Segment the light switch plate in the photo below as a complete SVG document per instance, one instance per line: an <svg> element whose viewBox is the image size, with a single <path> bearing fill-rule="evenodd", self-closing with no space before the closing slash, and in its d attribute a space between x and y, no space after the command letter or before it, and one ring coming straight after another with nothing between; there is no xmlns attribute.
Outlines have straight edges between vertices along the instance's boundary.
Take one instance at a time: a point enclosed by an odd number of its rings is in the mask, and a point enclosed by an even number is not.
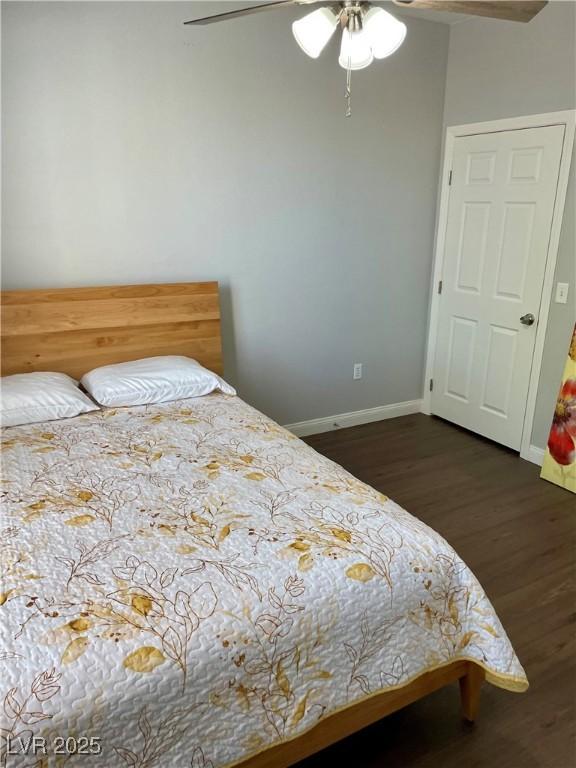
<svg viewBox="0 0 576 768"><path fill-rule="evenodd" d="M567 304L569 285L570 284L566 283L558 282L556 288L555 303Z"/></svg>

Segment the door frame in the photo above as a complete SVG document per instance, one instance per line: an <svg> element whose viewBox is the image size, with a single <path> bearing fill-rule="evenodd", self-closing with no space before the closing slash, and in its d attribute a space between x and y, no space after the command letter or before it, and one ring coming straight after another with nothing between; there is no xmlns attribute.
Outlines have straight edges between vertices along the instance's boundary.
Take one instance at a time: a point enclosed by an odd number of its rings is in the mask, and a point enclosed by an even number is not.
<svg viewBox="0 0 576 768"><path fill-rule="evenodd" d="M441 178L438 217L433 260L430 306L422 413L432 414L430 382L434 377L434 366L438 328L440 297L438 293L438 287L443 271L450 187L449 180L453 157L455 139L471 135L559 125L565 125L565 130L544 277L525 413L523 423L520 452L521 457L538 464L542 462L542 451L531 446L531 439L549 312L553 294L555 270L567 189L570 173L570 168L576 125L576 109L509 118L447 127L444 145L444 157ZM571 288L576 292L576 285Z"/></svg>

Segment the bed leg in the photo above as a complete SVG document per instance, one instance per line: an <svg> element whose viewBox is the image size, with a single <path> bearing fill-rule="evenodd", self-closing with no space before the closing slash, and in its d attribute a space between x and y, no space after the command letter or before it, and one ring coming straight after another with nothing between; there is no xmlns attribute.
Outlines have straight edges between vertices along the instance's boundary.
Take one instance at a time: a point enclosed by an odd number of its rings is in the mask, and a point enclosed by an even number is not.
<svg viewBox="0 0 576 768"><path fill-rule="evenodd" d="M468 667L467 672L459 681L460 688L461 704L463 716L468 722L474 722L477 717L479 708L481 687L485 677L484 670L479 666L472 662L468 662Z"/></svg>

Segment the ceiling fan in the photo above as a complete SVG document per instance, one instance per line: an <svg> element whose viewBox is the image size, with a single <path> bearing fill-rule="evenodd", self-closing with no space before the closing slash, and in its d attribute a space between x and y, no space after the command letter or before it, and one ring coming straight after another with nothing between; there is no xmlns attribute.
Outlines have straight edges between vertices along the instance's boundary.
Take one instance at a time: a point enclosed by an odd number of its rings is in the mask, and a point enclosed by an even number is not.
<svg viewBox="0 0 576 768"><path fill-rule="evenodd" d="M351 71L366 68L376 59L382 59L394 53L401 45L406 35L406 25L391 14L373 3L360 0L345 0L324 5L322 0L273 0L266 3L186 21L185 25L205 25L293 5L302 6L323 5L293 23L292 30L297 43L306 54L313 58L318 58L339 25L342 30L339 64L347 71L346 99L347 103L346 116L350 116ZM459 13L517 22L528 22L547 5L547 0L391 0L397 6Z"/></svg>

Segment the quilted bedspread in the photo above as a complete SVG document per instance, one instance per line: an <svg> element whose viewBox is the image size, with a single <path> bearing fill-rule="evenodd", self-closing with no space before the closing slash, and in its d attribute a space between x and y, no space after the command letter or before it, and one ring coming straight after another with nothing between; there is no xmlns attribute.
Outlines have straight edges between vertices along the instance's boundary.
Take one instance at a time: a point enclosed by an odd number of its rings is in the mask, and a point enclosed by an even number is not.
<svg viewBox="0 0 576 768"><path fill-rule="evenodd" d="M527 680L492 606L472 573L441 537L382 494L365 485L238 398L215 394L201 398L86 414L72 419L4 429L0 610L1 762L9 766L77 765L86 761L96 768L214 768L231 765L313 727L320 718L384 690L405 685L424 672L463 658L481 663L490 682L515 691L527 688Z"/></svg>

